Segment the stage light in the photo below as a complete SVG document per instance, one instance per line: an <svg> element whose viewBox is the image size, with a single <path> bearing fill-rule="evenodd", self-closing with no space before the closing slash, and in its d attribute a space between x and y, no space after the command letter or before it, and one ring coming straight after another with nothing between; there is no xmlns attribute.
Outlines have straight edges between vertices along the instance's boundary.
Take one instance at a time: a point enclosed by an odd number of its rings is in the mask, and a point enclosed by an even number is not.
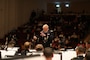
<svg viewBox="0 0 90 60"><path fill-rule="evenodd" d="M69 8L67 7L71 6L67 3L65 5L65 7Z"/></svg>
<svg viewBox="0 0 90 60"><path fill-rule="evenodd" d="M55 6L58 8L61 6L58 4Z"/></svg>

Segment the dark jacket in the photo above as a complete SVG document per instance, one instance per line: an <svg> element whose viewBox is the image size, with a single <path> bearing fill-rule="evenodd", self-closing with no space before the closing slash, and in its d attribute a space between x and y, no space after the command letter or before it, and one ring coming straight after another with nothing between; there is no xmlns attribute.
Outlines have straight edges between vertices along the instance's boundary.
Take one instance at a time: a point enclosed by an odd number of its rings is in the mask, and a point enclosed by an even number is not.
<svg viewBox="0 0 90 60"><path fill-rule="evenodd" d="M49 30L47 33L42 32L47 35L42 37L42 35L41 37L40 35L39 40L44 47L50 47L50 43L52 43L52 41L54 38L54 33ZM46 37L46 41L45 39Z"/></svg>
<svg viewBox="0 0 90 60"><path fill-rule="evenodd" d="M85 58L82 56L78 56L71 59L72 60L83 60Z"/></svg>

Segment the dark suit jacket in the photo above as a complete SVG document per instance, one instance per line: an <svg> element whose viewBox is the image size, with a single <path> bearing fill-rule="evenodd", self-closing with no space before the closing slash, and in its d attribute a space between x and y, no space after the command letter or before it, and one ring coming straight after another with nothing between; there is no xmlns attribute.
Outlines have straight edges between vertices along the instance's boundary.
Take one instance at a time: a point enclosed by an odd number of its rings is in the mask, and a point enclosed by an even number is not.
<svg viewBox="0 0 90 60"><path fill-rule="evenodd" d="M82 56L78 56L71 59L72 60L83 60L85 58Z"/></svg>
<svg viewBox="0 0 90 60"><path fill-rule="evenodd" d="M40 35L39 40L44 47L50 47L50 43L52 43L52 41L54 38L54 33L49 30L47 33L42 32L47 35L43 37L41 36ZM47 40L44 39L46 36ZM48 39L47 37L48 35Z"/></svg>

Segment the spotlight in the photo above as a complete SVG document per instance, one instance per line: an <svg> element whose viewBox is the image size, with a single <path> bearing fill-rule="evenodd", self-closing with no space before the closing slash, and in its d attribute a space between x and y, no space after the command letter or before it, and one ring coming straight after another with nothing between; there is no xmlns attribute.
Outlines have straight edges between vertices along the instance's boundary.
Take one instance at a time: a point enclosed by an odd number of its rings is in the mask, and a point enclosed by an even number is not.
<svg viewBox="0 0 90 60"><path fill-rule="evenodd" d="M66 2L65 7L67 7L68 9L69 5L68 2L67 4Z"/></svg>
<svg viewBox="0 0 90 60"><path fill-rule="evenodd" d="M61 6L58 4L57 3L56 8L59 8Z"/></svg>

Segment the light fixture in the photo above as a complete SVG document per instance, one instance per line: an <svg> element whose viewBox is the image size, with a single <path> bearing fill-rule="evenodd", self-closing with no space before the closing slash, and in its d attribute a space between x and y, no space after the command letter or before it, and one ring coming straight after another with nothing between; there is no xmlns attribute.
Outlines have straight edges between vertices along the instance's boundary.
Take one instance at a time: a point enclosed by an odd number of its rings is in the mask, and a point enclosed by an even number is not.
<svg viewBox="0 0 90 60"><path fill-rule="evenodd" d="M56 4L56 8L59 8L61 6L58 4Z"/></svg>
<svg viewBox="0 0 90 60"><path fill-rule="evenodd" d="M68 8L70 6L69 3L66 3L65 6L66 7Z"/></svg>

